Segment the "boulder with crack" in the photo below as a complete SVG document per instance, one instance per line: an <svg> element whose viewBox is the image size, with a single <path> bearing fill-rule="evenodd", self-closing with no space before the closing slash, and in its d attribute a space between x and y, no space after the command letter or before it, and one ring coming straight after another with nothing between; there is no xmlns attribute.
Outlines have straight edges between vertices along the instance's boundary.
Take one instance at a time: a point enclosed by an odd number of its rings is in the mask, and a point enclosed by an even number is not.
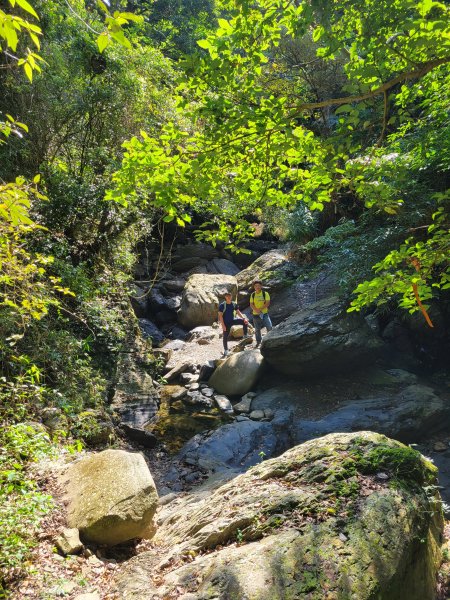
<svg viewBox="0 0 450 600"><path fill-rule="evenodd" d="M189 277L184 288L180 308L178 312L178 320L181 325L189 329L200 326L205 325L211 326L217 319L218 309L219 303L223 300L225 292L230 292L235 298L237 293L237 282L235 277L228 275L198 274L194 274Z"/></svg>
<svg viewBox="0 0 450 600"><path fill-rule="evenodd" d="M403 598L410 600L430 600L435 597L435 581L440 562L440 546L443 522L438 493L432 487L436 478L436 468L416 451L371 431L347 434L333 434L293 448L278 458L266 461L195 502L191 496L175 505L169 505L154 541L154 548L131 559L116 580L116 593L128 600L146 600L176 597L180 600L233 599L270 600L352 598L360 600L391 600Z"/></svg>

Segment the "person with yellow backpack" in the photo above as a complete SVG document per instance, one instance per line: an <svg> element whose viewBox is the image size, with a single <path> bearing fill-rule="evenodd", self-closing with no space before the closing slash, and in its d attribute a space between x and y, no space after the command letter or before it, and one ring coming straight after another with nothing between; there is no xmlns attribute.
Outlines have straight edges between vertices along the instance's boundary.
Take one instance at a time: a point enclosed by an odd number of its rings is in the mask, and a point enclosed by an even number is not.
<svg viewBox="0 0 450 600"><path fill-rule="evenodd" d="M262 282L256 279L253 283L254 291L250 296L250 306L252 311L256 342L256 349L260 346L262 338L261 329L265 327L267 332L272 331L272 323L268 311L270 304L270 298L269 293L262 289Z"/></svg>

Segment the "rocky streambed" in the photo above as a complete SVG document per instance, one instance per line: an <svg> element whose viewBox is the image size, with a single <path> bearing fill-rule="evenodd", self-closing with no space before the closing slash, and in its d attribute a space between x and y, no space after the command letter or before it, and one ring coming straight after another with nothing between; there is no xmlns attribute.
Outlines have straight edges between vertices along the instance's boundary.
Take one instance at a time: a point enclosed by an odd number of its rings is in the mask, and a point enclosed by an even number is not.
<svg viewBox="0 0 450 600"><path fill-rule="evenodd" d="M450 401L448 373L426 374L412 352L412 341L398 323L381 324L374 316L348 315L345 302L337 296L333 278L326 273L308 282L298 280L299 268L281 250L269 250L243 271L215 251L194 246L177 253L173 272L147 294L148 301L133 301L144 335L151 338L163 378L150 377L145 351L138 344L124 354L118 369L111 409L117 426L147 461L148 474L139 466L140 480L133 482L135 466L127 471L128 457L120 455L133 492L114 484L116 459L109 455L112 483L108 487L96 479L91 484L103 509L89 526L101 532L119 522L121 539L127 540L127 521L134 536L151 539L131 551L87 549L117 562L100 598L113 599L241 600L371 598L383 600L434 600L441 549L445 501L450 502L449 484L450 472ZM235 330L231 355L224 360L219 328L213 324L219 295L228 289L237 293L242 311L247 308L250 283L255 275L264 280L273 300L274 329L264 337L260 350L240 339L243 331ZM85 499L94 497L86 491L79 514L94 513ZM70 523L88 540L83 520ZM114 499L105 501L102 489L109 489ZM148 489L160 501L148 504ZM145 523L145 528L136 534L136 523Z"/></svg>

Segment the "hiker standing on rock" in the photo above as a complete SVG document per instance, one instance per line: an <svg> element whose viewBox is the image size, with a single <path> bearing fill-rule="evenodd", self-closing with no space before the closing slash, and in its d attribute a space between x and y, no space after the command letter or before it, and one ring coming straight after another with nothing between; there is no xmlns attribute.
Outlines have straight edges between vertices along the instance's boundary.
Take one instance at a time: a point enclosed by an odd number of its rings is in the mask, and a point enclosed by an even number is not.
<svg viewBox="0 0 450 600"><path fill-rule="evenodd" d="M261 329L265 327L268 333L272 328L272 323L268 311L270 304L270 297L268 293L262 289L262 283L259 279L253 282L254 291L250 296L250 305L253 316L253 324L255 329L256 349L260 346L262 338Z"/></svg>
<svg viewBox="0 0 450 600"><path fill-rule="evenodd" d="M219 305L218 319L223 331L223 338L224 356L228 356L228 339L231 328L234 325L242 325L243 327L244 338L248 338L248 321L245 316L240 311L236 303L232 302L232 294L228 292L224 294L226 300Z"/></svg>

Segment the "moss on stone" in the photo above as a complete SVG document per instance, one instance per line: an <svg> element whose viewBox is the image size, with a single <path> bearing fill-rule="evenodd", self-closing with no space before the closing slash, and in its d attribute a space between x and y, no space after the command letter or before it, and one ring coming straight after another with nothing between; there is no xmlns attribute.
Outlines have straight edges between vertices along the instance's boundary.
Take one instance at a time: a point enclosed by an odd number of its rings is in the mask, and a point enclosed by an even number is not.
<svg viewBox="0 0 450 600"><path fill-rule="evenodd" d="M436 502L436 490L431 486L437 471L418 452L378 434L364 432L357 434L332 434L291 449L282 456L262 463L218 489L202 502L179 507L156 535L155 542L177 547L182 554L189 548L197 553L195 560L164 574L167 594L178 586L186 586L190 593L189 600L245 598L249 600L397 600L404 597L410 600L432 600L435 575L439 564L439 538L442 525L442 514Z"/></svg>

